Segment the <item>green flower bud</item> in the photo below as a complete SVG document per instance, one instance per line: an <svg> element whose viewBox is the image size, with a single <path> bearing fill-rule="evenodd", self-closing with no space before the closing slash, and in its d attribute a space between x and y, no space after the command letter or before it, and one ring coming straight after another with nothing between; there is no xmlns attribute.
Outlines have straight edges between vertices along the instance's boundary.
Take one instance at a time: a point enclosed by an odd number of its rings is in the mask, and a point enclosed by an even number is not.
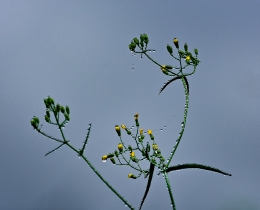
<svg viewBox="0 0 260 210"><path fill-rule="evenodd" d="M128 148L131 152L132 150L132 148L130 144L128 147Z"/></svg>
<svg viewBox="0 0 260 210"><path fill-rule="evenodd" d="M122 143L119 143L118 146L118 150L121 152L123 152L123 147Z"/></svg>
<svg viewBox="0 0 260 210"><path fill-rule="evenodd" d="M60 106L57 102L56 107L56 111L59 112L60 110Z"/></svg>
<svg viewBox="0 0 260 210"><path fill-rule="evenodd" d="M129 47L130 51L134 51L136 47L136 44L133 42L132 41L129 45Z"/></svg>
<svg viewBox="0 0 260 210"><path fill-rule="evenodd" d="M149 143L147 143L146 150L149 154L150 151L150 147Z"/></svg>
<svg viewBox="0 0 260 210"><path fill-rule="evenodd" d="M61 106L60 109L63 114L65 113L65 109L64 106Z"/></svg>
<svg viewBox="0 0 260 210"><path fill-rule="evenodd" d="M116 162L114 158L110 158L111 162L114 164L116 164Z"/></svg>
<svg viewBox="0 0 260 210"><path fill-rule="evenodd" d="M170 54L174 53L173 52L173 50L171 46L169 45L167 45L167 49Z"/></svg>
<svg viewBox="0 0 260 210"><path fill-rule="evenodd" d="M188 46L186 42L184 45L184 49L187 53L188 49Z"/></svg>
<svg viewBox="0 0 260 210"><path fill-rule="evenodd" d="M138 38L134 38L133 40L136 45L139 45L139 41Z"/></svg>
<svg viewBox="0 0 260 210"><path fill-rule="evenodd" d="M44 103L46 107L46 108L50 108L50 104L51 105L48 99L44 99Z"/></svg>
<svg viewBox="0 0 260 210"><path fill-rule="evenodd" d="M131 131L128 129L126 129L127 134L130 135L131 135Z"/></svg>
<svg viewBox="0 0 260 210"><path fill-rule="evenodd" d="M177 38L174 38L173 42L176 48L179 49L179 43Z"/></svg>
<svg viewBox="0 0 260 210"><path fill-rule="evenodd" d="M131 160L136 163L138 162L138 159L135 157L131 157Z"/></svg>
<svg viewBox="0 0 260 210"><path fill-rule="evenodd" d="M116 133L117 131L118 136L121 136L121 131L119 126L117 124L115 127Z"/></svg>
<svg viewBox="0 0 260 210"><path fill-rule="evenodd" d="M114 154L111 153L107 155L107 158L111 158L114 157Z"/></svg>
<svg viewBox="0 0 260 210"><path fill-rule="evenodd" d="M45 120L48 124L50 122L50 118L46 115L45 116Z"/></svg>
<svg viewBox="0 0 260 210"><path fill-rule="evenodd" d="M66 106L65 109L66 109L66 113L69 115L70 114L70 110L68 106Z"/></svg>
<svg viewBox="0 0 260 210"><path fill-rule="evenodd" d="M136 179L137 177L136 176L132 174L128 174L128 178Z"/></svg>
<svg viewBox="0 0 260 210"><path fill-rule="evenodd" d="M50 119L50 113L47 109L46 114Z"/></svg>
<svg viewBox="0 0 260 210"><path fill-rule="evenodd" d="M117 150L116 149L114 153L117 158L119 155Z"/></svg>
<svg viewBox="0 0 260 210"><path fill-rule="evenodd" d="M69 121L70 119L69 115L66 113L64 114L65 120Z"/></svg>
<svg viewBox="0 0 260 210"><path fill-rule="evenodd" d="M195 48L194 51L194 52L197 57L198 53L198 49Z"/></svg>

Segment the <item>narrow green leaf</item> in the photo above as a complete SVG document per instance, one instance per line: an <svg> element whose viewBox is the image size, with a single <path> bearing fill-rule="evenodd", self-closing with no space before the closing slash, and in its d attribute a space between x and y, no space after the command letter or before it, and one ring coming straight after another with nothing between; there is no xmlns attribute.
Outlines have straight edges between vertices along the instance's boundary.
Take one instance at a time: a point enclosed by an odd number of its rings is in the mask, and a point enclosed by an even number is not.
<svg viewBox="0 0 260 210"><path fill-rule="evenodd" d="M184 75L184 79L187 87L188 95L189 93L189 84L187 79Z"/></svg>
<svg viewBox="0 0 260 210"><path fill-rule="evenodd" d="M200 164L192 163L188 163L184 164L181 164L173 166L170 166L166 171L167 173L173 171L192 168L197 168L210 171L216 172L224 175L231 176L232 176L232 175L219 169L213 167Z"/></svg>
<svg viewBox="0 0 260 210"><path fill-rule="evenodd" d="M150 163L149 176L147 184L145 193L144 194L143 198L140 205L139 210L141 209L144 202L149 191L152 179L153 178L154 168L155 167L154 164Z"/></svg>
<svg viewBox="0 0 260 210"><path fill-rule="evenodd" d="M167 81L160 90L159 94L172 82L178 79L181 79L181 76L177 76Z"/></svg>

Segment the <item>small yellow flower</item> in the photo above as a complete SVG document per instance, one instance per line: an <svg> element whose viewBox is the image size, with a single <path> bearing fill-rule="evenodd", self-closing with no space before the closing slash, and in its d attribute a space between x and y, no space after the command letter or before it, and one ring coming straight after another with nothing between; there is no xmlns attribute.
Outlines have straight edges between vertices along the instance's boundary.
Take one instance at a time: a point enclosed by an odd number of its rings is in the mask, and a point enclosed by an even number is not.
<svg viewBox="0 0 260 210"><path fill-rule="evenodd" d="M136 179L136 176L132 174L128 174L128 178Z"/></svg>
<svg viewBox="0 0 260 210"><path fill-rule="evenodd" d="M124 129L126 129L126 126L123 124L120 126Z"/></svg>
<svg viewBox="0 0 260 210"><path fill-rule="evenodd" d="M152 146L152 147L154 150L158 150L158 148L157 144L154 143Z"/></svg>
<svg viewBox="0 0 260 210"><path fill-rule="evenodd" d="M152 134L152 130L149 130L147 131L150 136Z"/></svg>
<svg viewBox="0 0 260 210"><path fill-rule="evenodd" d="M179 49L179 43L177 38L174 38L173 42L176 48Z"/></svg>
<svg viewBox="0 0 260 210"><path fill-rule="evenodd" d="M142 129L140 129L140 134L142 135L144 130Z"/></svg>
<svg viewBox="0 0 260 210"><path fill-rule="evenodd" d="M123 147L122 143L119 143L118 145L118 149L121 153L123 151Z"/></svg>
<svg viewBox="0 0 260 210"><path fill-rule="evenodd" d="M118 136L121 136L121 131L119 126L117 124L115 127L116 133L117 131Z"/></svg>
<svg viewBox="0 0 260 210"><path fill-rule="evenodd" d="M137 119L138 121L138 118L139 114L137 112L134 116L136 121Z"/></svg>
<svg viewBox="0 0 260 210"><path fill-rule="evenodd" d="M107 159L108 158L107 155L103 155L105 156L102 156L102 160L104 163Z"/></svg>
<svg viewBox="0 0 260 210"><path fill-rule="evenodd" d="M130 154L131 157L135 157L135 155L134 151L131 151Z"/></svg>
<svg viewBox="0 0 260 210"><path fill-rule="evenodd" d="M187 56L186 59L187 62L191 59L190 56Z"/></svg>
<svg viewBox="0 0 260 210"><path fill-rule="evenodd" d="M168 75L167 66L166 65L162 65L161 68L162 72L167 75Z"/></svg>

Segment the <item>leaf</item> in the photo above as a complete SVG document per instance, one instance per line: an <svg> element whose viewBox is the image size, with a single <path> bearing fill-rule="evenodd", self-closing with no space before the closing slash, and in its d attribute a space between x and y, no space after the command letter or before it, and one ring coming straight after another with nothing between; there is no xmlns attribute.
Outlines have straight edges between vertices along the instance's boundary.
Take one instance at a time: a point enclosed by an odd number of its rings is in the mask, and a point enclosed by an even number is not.
<svg viewBox="0 0 260 210"><path fill-rule="evenodd" d="M155 168L154 164L150 163L149 176L146 188L146 191L145 192L139 208L139 210L141 209L144 202L149 191L153 175L154 171L154 166Z"/></svg>
<svg viewBox="0 0 260 210"><path fill-rule="evenodd" d="M187 88L188 93L189 95L189 84L187 79L184 75L183 79L184 78Z"/></svg>
<svg viewBox="0 0 260 210"><path fill-rule="evenodd" d="M172 171L184 169L193 168L197 168L210 171L216 172L224 175L231 176L232 176L232 175L219 169L213 167L200 164L192 163L185 163L187 164L182 164L169 167L166 171L167 173Z"/></svg>
<svg viewBox="0 0 260 210"><path fill-rule="evenodd" d="M160 90L159 94L172 82L178 79L181 79L181 76L177 76L167 81L164 85Z"/></svg>
<svg viewBox="0 0 260 210"><path fill-rule="evenodd" d="M172 82L178 79L181 79L182 77L182 76L177 76L167 81L164 85L160 90L159 94ZM189 95L189 84L187 79L184 75L183 77L185 81L187 87L188 93Z"/></svg>

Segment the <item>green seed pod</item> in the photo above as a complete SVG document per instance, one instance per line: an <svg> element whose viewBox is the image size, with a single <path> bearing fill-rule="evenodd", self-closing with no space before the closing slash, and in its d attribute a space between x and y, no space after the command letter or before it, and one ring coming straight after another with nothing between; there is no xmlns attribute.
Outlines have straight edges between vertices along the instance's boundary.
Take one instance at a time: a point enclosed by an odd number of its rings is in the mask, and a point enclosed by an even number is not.
<svg viewBox="0 0 260 210"><path fill-rule="evenodd" d="M68 106L66 106L65 109L66 109L66 113L69 115L70 114L70 110Z"/></svg>
<svg viewBox="0 0 260 210"><path fill-rule="evenodd" d="M63 114L65 113L65 109L64 106L61 106L60 109Z"/></svg>
<svg viewBox="0 0 260 210"><path fill-rule="evenodd" d="M184 49L187 53L188 49L188 46L186 42L184 45Z"/></svg>
<svg viewBox="0 0 260 210"><path fill-rule="evenodd" d="M197 57L198 53L198 49L195 48L194 51L194 52Z"/></svg>
<svg viewBox="0 0 260 210"><path fill-rule="evenodd" d="M114 158L110 158L111 162L114 164L116 164L116 162Z"/></svg>
<svg viewBox="0 0 260 210"><path fill-rule="evenodd" d="M174 53L173 52L173 50L171 46L169 45L167 45L167 49L170 54Z"/></svg>
<svg viewBox="0 0 260 210"><path fill-rule="evenodd" d="M138 38L134 38L133 40L136 45L139 45L139 41Z"/></svg>

